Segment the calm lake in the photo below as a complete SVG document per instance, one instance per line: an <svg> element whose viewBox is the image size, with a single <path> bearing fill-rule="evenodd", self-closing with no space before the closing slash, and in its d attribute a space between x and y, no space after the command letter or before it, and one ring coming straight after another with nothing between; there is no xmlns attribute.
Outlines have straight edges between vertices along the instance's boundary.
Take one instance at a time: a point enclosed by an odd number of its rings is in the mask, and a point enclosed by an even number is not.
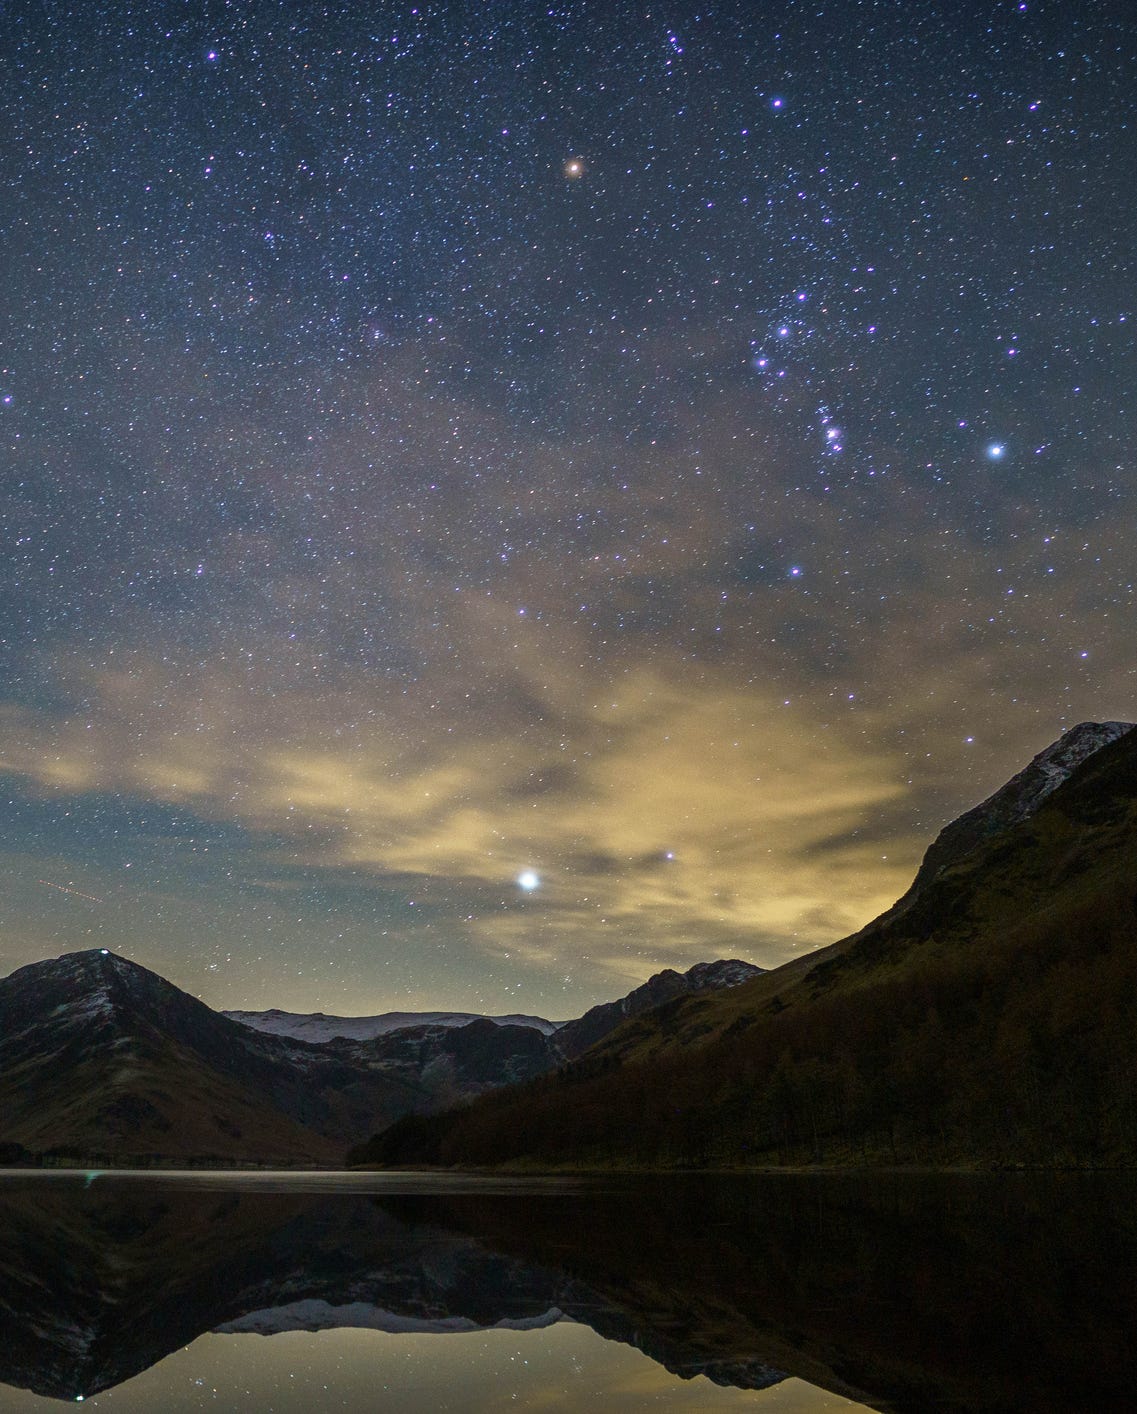
<svg viewBox="0 0 1137 1414"><path fill-rule="evenodd" d="M519 1182L424 1175L71 1173L0 1171L0 1410L33 1411L76 1402L111 1411L252 1411L745 1410L768 1414L830 1410L1127 1410L1137 1406L1137 1183L1099 1176L780 1176Z"/></svg>

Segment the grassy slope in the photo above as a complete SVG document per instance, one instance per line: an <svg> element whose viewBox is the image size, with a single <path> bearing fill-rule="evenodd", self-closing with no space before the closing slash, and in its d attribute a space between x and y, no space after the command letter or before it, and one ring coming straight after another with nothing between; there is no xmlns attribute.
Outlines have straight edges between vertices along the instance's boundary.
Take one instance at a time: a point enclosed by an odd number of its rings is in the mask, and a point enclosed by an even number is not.
<svg viewBox="0 0 1137 1414"><path fill-rule="evenodd" d="M1131 1164L1137 1162L1137 906L1137 742L1137 732L1096 754L1029 820L994 838L935 880L906 912L870 925L852 938L725 993L686 999L630 1022L560 1074L435 1119L402 1122L358 1157L380 1162L517 1163L544 1166L705 1166L759 1163L841 1162Z"/></svg>

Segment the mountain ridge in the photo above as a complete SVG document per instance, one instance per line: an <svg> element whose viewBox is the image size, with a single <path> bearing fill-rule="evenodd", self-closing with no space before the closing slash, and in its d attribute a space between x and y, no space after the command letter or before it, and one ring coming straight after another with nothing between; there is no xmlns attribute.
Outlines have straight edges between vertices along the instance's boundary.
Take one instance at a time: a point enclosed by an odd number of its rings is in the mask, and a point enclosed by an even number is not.
<svg viewBox="0 0 1137 1414"><path fill-rule="evenodd" d="M432 1028L459 1028L485 1020L501 1027L529 1027L555 1039L554 1048L563 1057L576 1056L621 1020L682 995L734 986L768 970L736 958L697 963L683 972L666 967L617 1000L595 1005L580 1017L558 1022L527 1014L496 1015L462 1012L392 1012L350 1017L313 1013L294 1013L273 1008L261 1011L224 1010L220 1014L260 1032L321 1044L338 1039L368 1041L396 1032Z"/></svg>
<svg viewBox="0 0 1137 1414"><path fill-rule="evenodd" d="M710 963L698 963L682 974L668 968L655 974L640 986L616 1001L596 1005L579 1018L562 1024L556 1031L554 1045L565 1059L575 1059L626 1019L640 1015L679 997L734 987L763 974L768 970L736 959L725 959Z"/></svg>
<svg viewBox="0 0 1137 1414"><path fill-rule="evenodd" d="M528 1026L550 1036L566 1023L526 1014L485 1016L481 1013L437 1011L423 1012L386 1012L373 1015L345 1016L317 1012L299 1013L272 1008L264 1010L245 1010L223 1009L221 1015L262 1032L322 1044L332 1039L370 1040L392 1032L424 1026L459 1027L478 1020L488 1020L499 1026Z"/></svg>

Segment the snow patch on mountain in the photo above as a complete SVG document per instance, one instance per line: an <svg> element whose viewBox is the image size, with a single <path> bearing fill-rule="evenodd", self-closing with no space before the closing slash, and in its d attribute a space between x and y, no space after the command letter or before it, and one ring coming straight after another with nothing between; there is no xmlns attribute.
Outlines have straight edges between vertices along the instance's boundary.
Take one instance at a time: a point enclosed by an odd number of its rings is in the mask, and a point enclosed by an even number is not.
<svg viewBox="0 0 1137 1414"><path fill-rule="evenodd" d="M911 887L884 917L895 916L908 909L931 881L956 864L986 840L1031 817L1054 791L1061 787L1085 761L1132 730L1135 724L1121 721L1081 722L1033 758L1028 765L985 800L944 827L927 851Z"/></svg>
<svg viewBox="0 0 1137 1414"><path fill-rule="evenodd" d="M457 1028L479 1020L487 1020L499 1026L524 1026L550 1036L563 1024L535 1016L520 1014L486 1017L473 1013L435 1012L390 1012L372 1016L344 1017L320 1013L298 1014L273 1008L265 1011L226 1010L222 1014L232 1020L261 1032L319 1045L336 1038L364 1041L398 1031L427 1026Z"/></svg>
<svg viewBox="0 0 1137 1414"><path fill-rule="evenodd" d="M1045 798L1066 781L1077 767L1099 751L1131 730L1135 724L1121 721L1108 721L1103 723L1086 722L1078 724L1032 759L1025 768L985 801L975 808L975 812L989 813L999 807L1003 821L1013 823L1034 813Z"/></svg>

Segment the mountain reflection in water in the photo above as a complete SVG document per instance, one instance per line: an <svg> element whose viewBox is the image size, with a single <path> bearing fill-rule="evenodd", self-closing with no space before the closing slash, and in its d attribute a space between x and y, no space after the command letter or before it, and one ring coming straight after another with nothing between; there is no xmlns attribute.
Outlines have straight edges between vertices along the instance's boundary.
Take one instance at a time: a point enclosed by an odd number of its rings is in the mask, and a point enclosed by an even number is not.
<svg viewBox="0 0 1137 1414"><path fill-rule="evenodd" d="M341 1187L331 1178L125 1175L77 1176L27 1172L0 1177L0 1382L68 1401L114 1387L208 1331L268 1333L353 1326L400 1332L529 1331L568 1319L640 1350L678 1377L706 1376L720 1386L772 1391L788 1374L880 1410L1121 1410L1137 1404L1137 1251L1132 1182L1102 1177L943 1176L660 1178L573 1184L485 1184L408 1176L367 1176Z"/></svg>

